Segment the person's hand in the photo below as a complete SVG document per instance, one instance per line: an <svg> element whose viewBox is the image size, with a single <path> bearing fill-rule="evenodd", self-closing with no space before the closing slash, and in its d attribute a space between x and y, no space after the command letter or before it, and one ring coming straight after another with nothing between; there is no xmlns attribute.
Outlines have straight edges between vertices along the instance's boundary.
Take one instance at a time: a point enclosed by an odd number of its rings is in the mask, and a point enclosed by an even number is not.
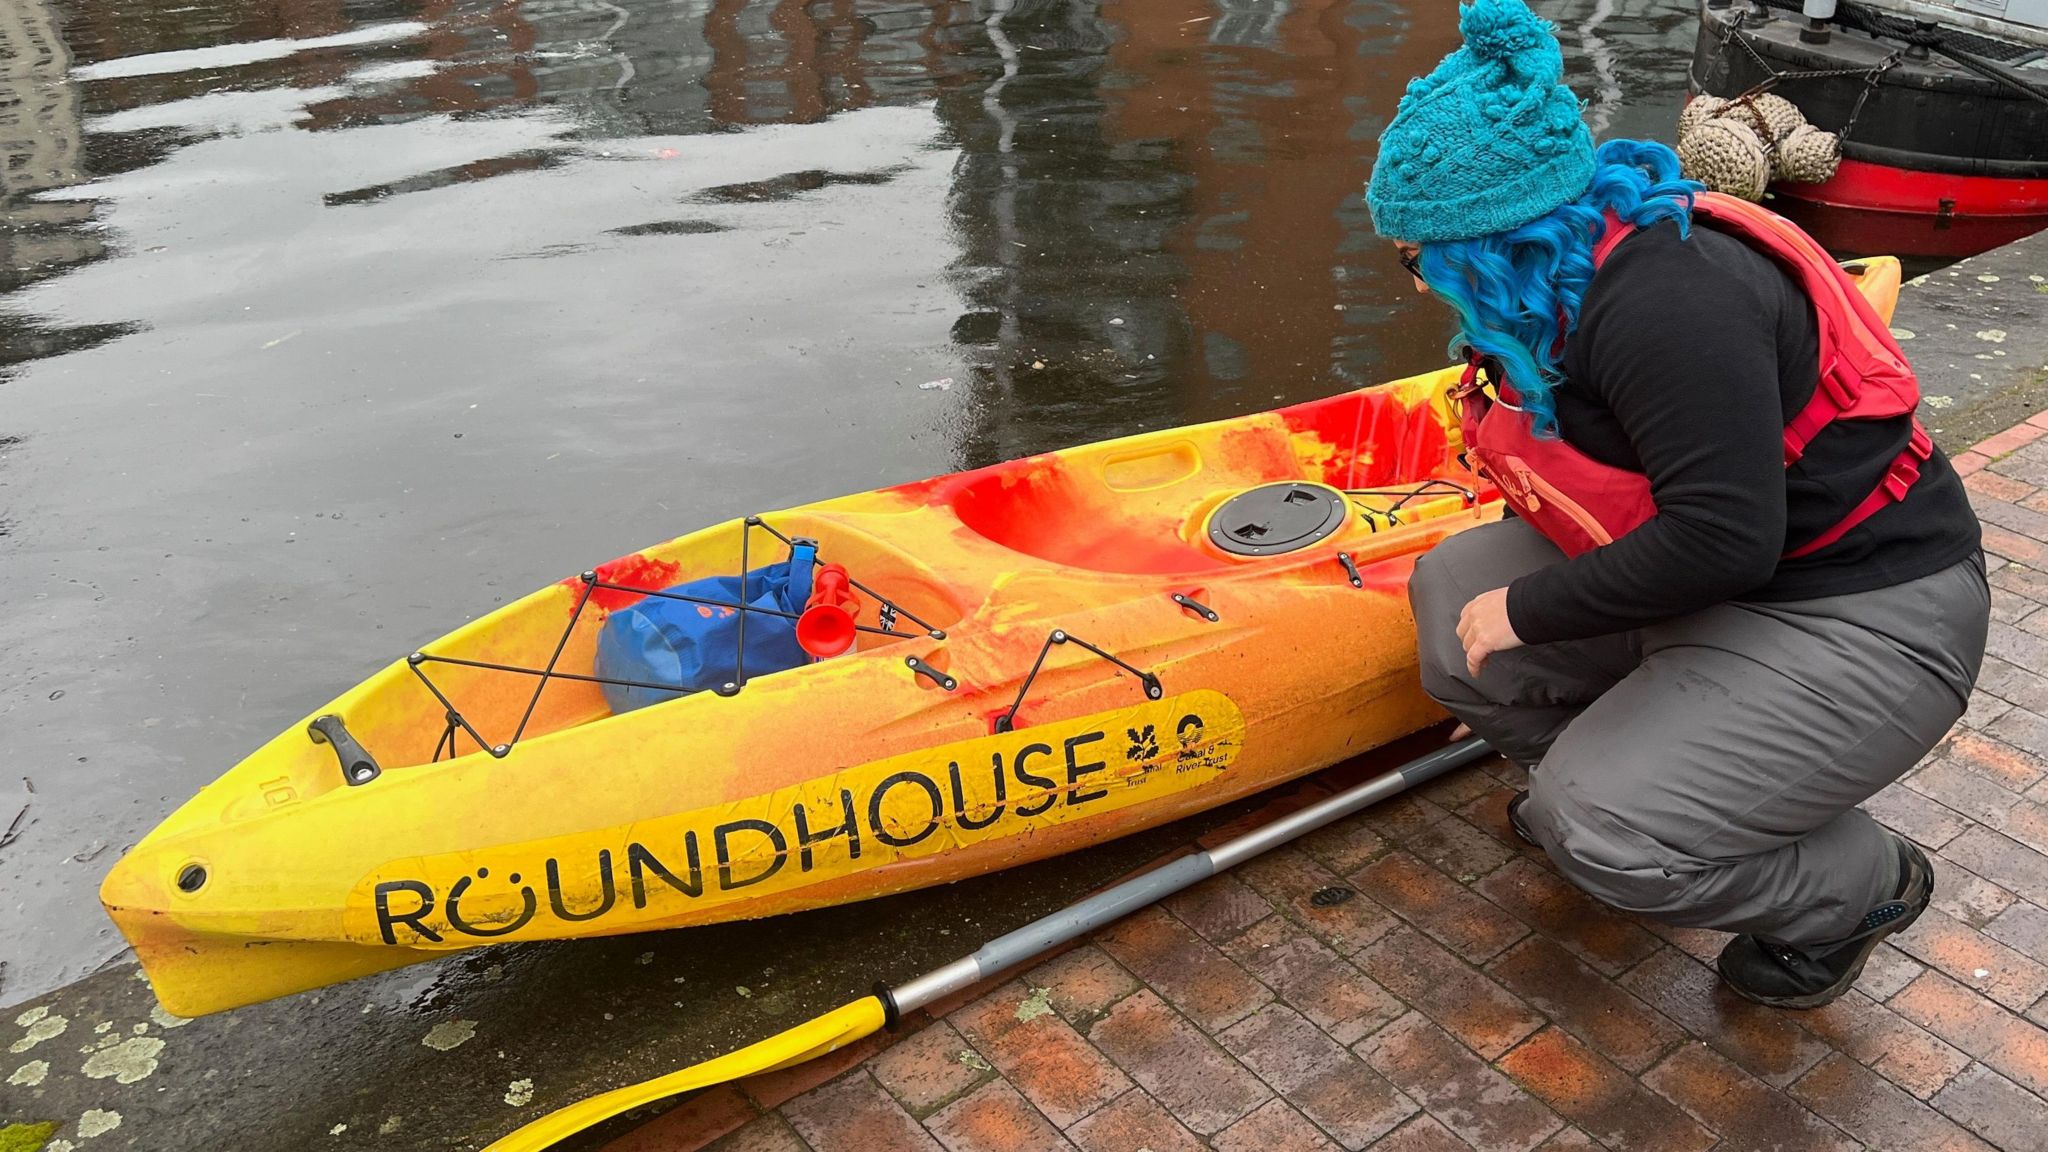
<svg viewBox="0 0 2048 1152"><path fill-rule="evenodd" d="M1507 606L1507 590L1503 588L1481 594L1469 602L1462 611L1457 631L1466 654L1469 674L1475 677L1479 675L1492 655L1524 646L1509 621Z"/></svg>

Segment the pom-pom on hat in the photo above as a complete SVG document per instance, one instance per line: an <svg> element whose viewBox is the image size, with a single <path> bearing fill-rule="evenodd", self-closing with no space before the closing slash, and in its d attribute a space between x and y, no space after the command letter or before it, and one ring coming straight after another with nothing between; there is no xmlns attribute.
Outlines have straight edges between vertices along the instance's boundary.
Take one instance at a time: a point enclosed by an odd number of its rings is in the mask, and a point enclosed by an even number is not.
<svg viewBox="0 0 2048 1152"><path fill-rule="evenodd" d="M1476 0L1461 7L1462 47L1445 58L1430 75L1411 82L1384 134L1366 194L1376 231L1384 237L1416 243L1467 239L1508 230L1536 219L1585 194L1595 169L1593 142L1576 95L1561 83L1563 59L1551 26L1519 0Z"/></svg>

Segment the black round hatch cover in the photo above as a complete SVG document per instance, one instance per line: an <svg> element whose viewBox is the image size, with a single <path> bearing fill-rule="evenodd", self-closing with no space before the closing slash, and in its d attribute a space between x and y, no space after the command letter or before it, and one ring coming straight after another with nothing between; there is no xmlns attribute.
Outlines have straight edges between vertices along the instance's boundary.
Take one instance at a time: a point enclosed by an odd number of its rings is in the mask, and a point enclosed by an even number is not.
<svg viewBox="0 0 2048 1152"><path fill-rule="evenodd" d="M1343 525L1347 514L1344 497L1333 489L1309 483L1285 482L1253 488L1226 501L1211 517L1208 529L1211 542L1228 553L1246 556L1261 556L1296 551L1329 537Z"/></svg>

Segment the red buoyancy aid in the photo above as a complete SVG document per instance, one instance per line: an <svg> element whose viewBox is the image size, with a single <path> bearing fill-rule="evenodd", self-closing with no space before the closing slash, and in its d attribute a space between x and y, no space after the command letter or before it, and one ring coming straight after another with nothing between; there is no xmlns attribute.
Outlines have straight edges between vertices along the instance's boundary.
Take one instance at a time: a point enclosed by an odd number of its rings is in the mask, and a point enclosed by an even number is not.
<svg viewBox="0 0 2048 1152"><path fill-rule="evenodd" d="M1695 199L1694 215L1770 257L1793 275L1813 305L1818 324L1819 382L1811 400L1785 425L1783 458L1788 469L1800 459L1814 436L1834 421L1889 419L1915 412L1919 401L1918 381L1889 330L1846 273L1821 246L1790 222L1754 203L1706 191ZM1571 557L1612 542L1642 525L1657 513L1648 476L1599 462L1560 440L1537 437L1529 413L1486 397L1476 352L1452 397L1460 402L1467 457L1475 471L1493 481L1516 512ZM1888 504L1903 500L1933 451L1932 440L1915 419L1909 444L1891 463L1882 482L1837 524L1784 555L1791 560L1827 547ZM1593 254L1596 268L1634 228L1612 217Z"/></svg>

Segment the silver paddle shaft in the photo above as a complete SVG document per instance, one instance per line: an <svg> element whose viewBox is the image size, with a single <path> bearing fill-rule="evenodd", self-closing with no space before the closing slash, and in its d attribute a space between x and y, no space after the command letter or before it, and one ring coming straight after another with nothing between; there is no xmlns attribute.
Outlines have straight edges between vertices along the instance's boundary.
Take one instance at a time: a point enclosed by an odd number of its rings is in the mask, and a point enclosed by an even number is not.
<svg viewBox="0 0 2048 1152"><path fill-rule="evenodd" d="M1058 944L1071 940L1260 854L1488 754L1483 740L1473 738L1440 750L1208 850L1196 852L1103 891L988 942L971 954L881 993L893 1014L915 1010L1021 963Z"/></svg>

